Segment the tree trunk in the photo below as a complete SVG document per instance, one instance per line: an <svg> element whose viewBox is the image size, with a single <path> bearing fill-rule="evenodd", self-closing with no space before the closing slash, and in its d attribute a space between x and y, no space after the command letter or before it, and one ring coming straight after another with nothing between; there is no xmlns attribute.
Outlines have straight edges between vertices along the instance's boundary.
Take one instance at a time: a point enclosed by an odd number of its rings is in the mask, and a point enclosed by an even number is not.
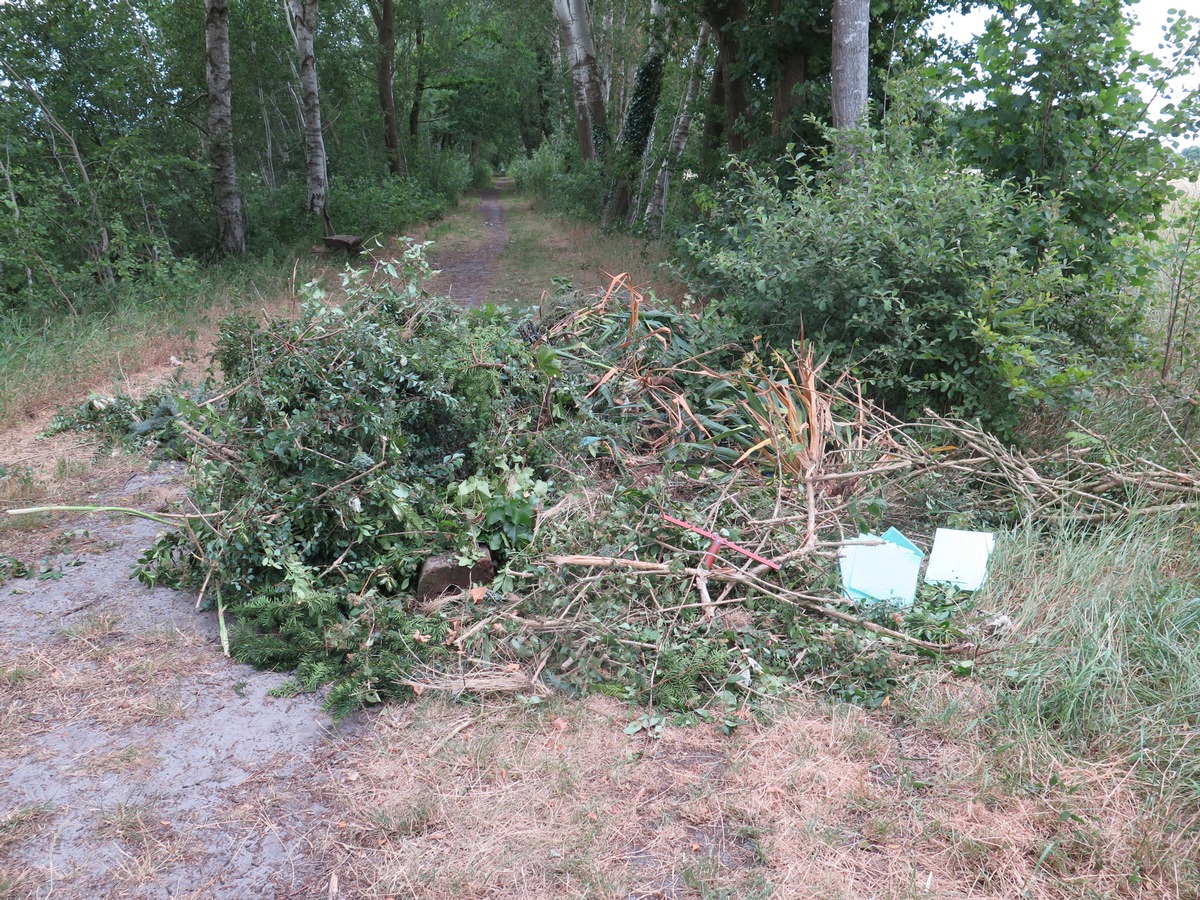
<svg viewBox="0 0 1200 900"><path fill-rule="evenodd" d="M607 225L622 221L628 216L632 199L634 173L639 170L652 130L662 85L665 56L662 32L665 8L660 0L650 0L649 40L646 55L638 70L625 120L621 131L620 154L616 162L617 169L611 197L606 205L604 220Z"/></svg>
<svg viewBox="0 0 1200 900"><path fill-rule="evenodd" d="M394 87L396 68L396 49L394 0L369 0L369 9L376 28L377 40L376 76L378 98L384 126L384 143L388 169L392 175L399 176L403 174Z"/></svg>
<svg viewBox="0 0 1200 900"><path fill-rule="evenodd" d="M555 13L562 27L568 53L576 111L577 128L580 138L580 154L583 159L595 159L604 156L608 139L606 108L602 80L596 58L588 0L553 0Z"/></svg>
<svg viewBox="0 0 1200 900"><path fill-rule="evenodd" d="M794 89L808 80L808 65L809 61L807 53L794 49L785 59L782 71L776 85L772 103L772 137L781 136L798 102Z"/></svg>
<svg viewBox="0 0 1200 900"><path fill-rule="evenodd" d="M409 134L411 139L415 141L418 137L419 131L422 99L425 88L425 65L423 49L424 43L424 28L423 17L418 9L417 27L415 43L416 73L414 88L413 99L409 115Z"/></svg>
<svg viewBox="0 0 1200 900"><path fill-rule="evenodd" d="M319 84L315 60L314 39L318 15L318 0L284 0L287 19L297 52L300 67L301 103L304 123L307 184L306 210L319 216L325 225L326 233L330 232L326 210L328 186L327 163L321 115Z"/></svg>
<svg viewBox="0 0 1200 900"><path fill-rule="evenodd" d="M740 58L740 49L735 26L750 14L746 0L706 0L703 6L703 14L716 34L722 62L724 108L726 113L725 132L729 153L740 153L751 145L744 130L750 116L749 102L744 79L737 75L736 71Z"/></svg>
<svg viewBox="0 0 1200 900"><path fill-rule="evenodd" d="M206 76L208 99L208 126L212 167L212 180L216 213L218 246L223 255L239 255L245 252L245 224L241 198L238 190L232 124L232 91L228 21L228 0L206 0L205 9L206 39Z"/></svg>
<svg viewBox="0 0 1200 900"><path fill-rule="evenodd" d="M704 66L704 55L710 33L710 25L702 21L694 53L695 57L679 112L674 123L666 155L658 172L650 199L646 207L644 221L649 224L662 219L665 212L671 168L677 164L685 148L690 132L694 105L699 91L701 76Z"/></svg>
<svg viewBox="0 0 1200 900"><path fill-rule="evenodd" d="M850 128L860 124L866 104L869 67L869 40L870 0L834 0L832 17L833 39L832 74L832 95L833 123L835 128Z"/></svg>
<svg viewBox="0 0 1200 900"><path fill-rule="evenodd" d="M701 145L701 167L705 173L711 173L717 166L720 158L725 128L725 97L724 88L725 80L724 69L725 59L718 42L718 49L708 96Z"/></svg>

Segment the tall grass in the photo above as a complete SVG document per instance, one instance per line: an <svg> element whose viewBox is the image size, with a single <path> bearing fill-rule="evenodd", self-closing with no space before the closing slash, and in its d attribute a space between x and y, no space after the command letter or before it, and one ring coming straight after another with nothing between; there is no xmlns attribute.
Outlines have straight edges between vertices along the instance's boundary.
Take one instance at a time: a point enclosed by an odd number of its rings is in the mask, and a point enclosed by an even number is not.
<svg viewBox="0 0 1200 900"><path fill-rule="evenodd" d="M23 418L36 418L48 409L100 387L117 383L147 368L168 363L172 356L181 360L206 354L207 342L222 317L235 309L257 308L286 293L285 285L292 272L283 270L278 259L267 258L253 263L228 263L208 268L197 276L151 286L115 288L111 294L78 315L10 310L0 314L0 426L7 426Z"/></svg>
<svg viewBox="0 0 1200 900"><path fill-rule="evenodd" d="M1200 575L1200 555L1196 551L1199 521L1196 516L1147 518L1132 515L1124 521L1096 528L1069 522L1051 531L1028 529L1010 537L995 565L990 600L1015 620L1015 639L1005 655L1001 677L1009 688L996 693L996 723L1001 730L1054 750L1086 758L1122 761L1159 796L1200 804Z"/></svg>

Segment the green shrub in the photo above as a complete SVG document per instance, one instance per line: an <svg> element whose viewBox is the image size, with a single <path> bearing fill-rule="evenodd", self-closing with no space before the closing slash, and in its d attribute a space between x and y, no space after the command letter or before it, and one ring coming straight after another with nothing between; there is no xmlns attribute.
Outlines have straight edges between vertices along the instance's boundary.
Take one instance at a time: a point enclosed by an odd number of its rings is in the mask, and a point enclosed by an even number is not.
<svg viewBox="0 0 1200 900"><path fill-rule="evenodd" d="M305 213L306 186L302 180L286 181L273 189L251 174L241 178L246 225L247 252L258 255L277 249L291 249L301 244L319 239L321 232L320 222Z"/></svg>
<svg viewBox="0 0 1200 900"><path fill-rule="evenodd" d="M542 144L529 159L513 163L509 171L515 178L518 189L534 195L551 211L579 219L598 220L603 209L606 186L602 168L598 163L577 161L571 144L562 138L555 137Z"/></svg>
<svg viewBox="0 0 1200 900"><path fill-rule="evenodd" d="M518 159L509 166L509 174L513 176L518 189L532 194L540 198L549 197L553 179L564 170L566 147L560 139L552 138L540 145L529 158Z"/></svg>
<svg viewBox="0 0 1200 900"><path fill-rule="evenodd" d="M885 143L856 154L830 149L820 170L785 161L786 179L738 165L726 185L701 198L707 217L682 243L692 276L717 297L718 309L738 321L747 336L758 335L777 347L806 338L839 366L849 366L894 413L911 416L929 408L982 421L1001 432L1013 428L1023 405L1067 398L1088 379L1096 358L1129 350L1139 309L1123 295L1119 272L1106 283L1077 279L1060 263L1054 240L1054 207L1007 185L997 185L893 130ZM1031 247L1032 233L1042 234L1044 243Z"/></svg>
<svg viewBox="0 0 1200 900"><path fill-rule="evenodd" d="M451 150L434 151L427 150L414 154L409 163L413 178L427 190L442 199L444 206L454 204L472 183L473 172L469 156L459 151Z"/></svg>
<svg viewBox="0 0 1200 900"><path fill-rule="evenodd" d="M331 183L330 212L337 230L366 236L379 235L386 237L403 232L416 224L434 219L440 216L450 201L432 188L415 179L393 178L380 181L368 178L337 178Z"/></svg>

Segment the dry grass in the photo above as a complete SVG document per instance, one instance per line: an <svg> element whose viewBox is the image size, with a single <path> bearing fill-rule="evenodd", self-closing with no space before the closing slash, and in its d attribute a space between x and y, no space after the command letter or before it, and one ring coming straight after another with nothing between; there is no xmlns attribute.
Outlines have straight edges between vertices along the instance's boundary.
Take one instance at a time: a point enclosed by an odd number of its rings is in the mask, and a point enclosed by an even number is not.
<svg viewBox="0 0 1200 900"><path fill-rule="evenodd" d="M158 724L182 718L186 713L176 683L206 665L202 638L173 630L134 634L125 632L119 620L101 613L63 632L61 641L53 647L23 649L10 642L0 643L0 656L4 661L0 687L0 758L17 758L25 754L25 739L83 720L109 730ZM155 764L153 755L138 752L126 762L143 768Z"/></svg>
<svg viewBox="0 0 1200 900"><path fill-rule="evenodd" d="M628 272L634 285L643 292L649 291L661 298L682 299L687 289L671 278L662 267L666 254L666 247L620 234L604 232L594 225L564 219L541 212L529 198L517 195L502 196L511 241L499 259L505 273L501 279L506 294L521 303L535 303L547 292L554 292L554 278L566 279L583 292L602 291L616 274Z"/></svg>
<svg viewBox="0 0 1200 900"><path fill-rule="evenodd" d="M8 858L14 849L38 838L52 825L57 815L55 808L48 804L33 804L9 811L0 818L0 900L7 900L31 896L31 873L8 863Z"/></svg>
<svg viewBox="0 0 1200 900"><path fill-rule="evenodd" d="M913 702L930 703L919 726L915 709L894 716L800 699L777 707L770 721L744 723L732 738L707 728L670 729L659 739L623 735L630 710L611 701L555 702L533 710L514 704L470 706L439 701L383 711L368 740L348 749L331 799L343 812L317 841L347 895L428 898L698 897L861 898L1035 898L1187 896L1188 887L1171 878L1169 848L1149 841L1145 811L1119 768L1102 764L1089 768L1045 759L1029 746L988 752L976 741L988 699L980 685L931 676L914 690Z"/></svg>
<svg viewBox="0 0 1200 900"><path fill-rule="evenodd" d="M181 862L192 849L192 842L178 832L169 820L165 819L152 803L117 802L98 811L95 818L97 835L113 844L116 851L116 861L110 876L124 889L128 890L151 881L161 872Z"/></svg>

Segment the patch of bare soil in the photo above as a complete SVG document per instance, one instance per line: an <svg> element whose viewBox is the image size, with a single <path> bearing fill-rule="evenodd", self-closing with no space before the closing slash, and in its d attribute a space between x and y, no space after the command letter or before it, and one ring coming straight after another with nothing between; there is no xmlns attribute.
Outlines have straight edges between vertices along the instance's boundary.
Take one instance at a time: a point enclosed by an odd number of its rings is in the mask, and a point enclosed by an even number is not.
<svg viewBox="0 0 1200 900"><path fill-rule="evenodd" d="M333 726L312 697L277 699L268 694L284 677L233 663L222 655L214 617L195 611L193 596L171 590L146 588L131 578L132 565L159 527L143 520L91 515L60 523L101 543L95 552L62 556L48 578L11 580L0 588L0 806L0 896L262 898L306 897L327 891L329 874L311 852L311 837L331 812L313 798L321 791L327 767L358 725ZM158 506L176 487L179 469L170 467L151 474L136 474L98 499L105 504Z"/></svg>
<svg viewBox="0 0 1200 900"><path fill-rule="evenodd" d="M429 290L437 295L449 297L465 307L471 308L481 306L492 297L500 270L499 258L509 241L504 212L500 202L500 190L491 187L480 192L479 214L486 229L486 238L475 246L436 256L436 265L442 273L430 282Z"/></svg>

